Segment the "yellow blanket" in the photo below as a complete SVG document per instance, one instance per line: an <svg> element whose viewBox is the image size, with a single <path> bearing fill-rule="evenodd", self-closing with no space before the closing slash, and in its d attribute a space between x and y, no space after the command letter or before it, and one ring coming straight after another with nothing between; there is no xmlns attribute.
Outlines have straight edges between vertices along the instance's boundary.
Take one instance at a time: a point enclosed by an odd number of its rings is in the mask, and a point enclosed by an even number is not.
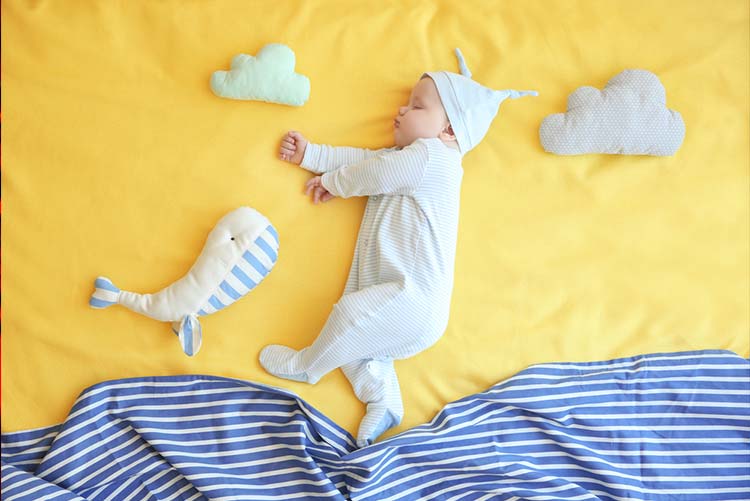
<svg viewBox="0 0 750 501"><path fill-rule="evenodd" d="M483 143L466 156L451 321L437 345L413 358L396 362L407 412L399 431L427 421L447 402L481 390L534 362L589 361L651 352L720 348L750 356L748 175L750 102L748 0L690 1L540 0L433 2L308 1L132 2L2 1L3 181L2 251L3 305L2 388L3 432L63 421L79 390L98 381L131 376L203 373L240 378L290 388L353 433L364 411L339 370L312 386L273 378L261 369L256 357L263 346L275 342L301 348L315 339L344 286L365 199L336 200L316 207L302 193L309 173L277 159L280 138L288 129L300 130L313 142L374 148L391 146L391 120L425 70L458 70L452 48L460 47L476 80L493 88L537 89L540 97L506 101ZM267 214L282 236L278 265L256 291L229 308L203 320L204 346L196 358L185 357L168 326L118 307L96 312L87 306L95 276L106 273L123 289L153 293L184 275L197 256L209 230L224 213L245 204ZM581 85L600 87L625 68L643 68L658 74L667 91L667 106L681 113L688 129L683 146L674 157L602 156L561 157L543 152L537 130L545 115L564 111L568 94ZM311 78L311 96L304 108L221 99L211 94L208 78L240 52L253 54L269 42L286 43L297 53L297 71Z"/></svg>

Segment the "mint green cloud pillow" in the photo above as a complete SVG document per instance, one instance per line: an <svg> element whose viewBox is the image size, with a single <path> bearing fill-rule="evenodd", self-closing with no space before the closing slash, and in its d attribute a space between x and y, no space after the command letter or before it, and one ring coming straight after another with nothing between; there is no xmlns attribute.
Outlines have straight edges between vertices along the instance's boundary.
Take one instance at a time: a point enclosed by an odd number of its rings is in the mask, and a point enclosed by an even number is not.
<svg viewBox="0 0 750 501"><path fill-rule="evenodd" d="M246 100L255 100L295 106L301 106L309 99L310 87L310 82L307 77L295 72L295 54L288 46L276 43L265 45L255 57L241 53L232 59L230 71L215 71L212 75L210 83L212 91L219 97Z"/></svg>

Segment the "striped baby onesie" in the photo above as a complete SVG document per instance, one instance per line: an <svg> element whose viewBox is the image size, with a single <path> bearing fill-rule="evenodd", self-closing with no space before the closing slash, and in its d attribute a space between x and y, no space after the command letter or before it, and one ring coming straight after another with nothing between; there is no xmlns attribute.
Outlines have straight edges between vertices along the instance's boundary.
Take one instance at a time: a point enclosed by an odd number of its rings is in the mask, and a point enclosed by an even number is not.
<svg viewBox="0 0 750 501"><path fill-rule="evenodd" d="M463 173L460 151L446 147L438 138L418 139L402 149L390 148L375 150L308 144L300 166L322 176L322 184L333 195L344 198L359 196L369 196L359 233L352 264L343 296L335 305L322 331L312 345L299 351L281 346L267 346L261 354L261 364L272 374L289 379L314 383L327 373L341 366L351 383L358 398L368 404L368 411L360 427L358 442L362 446L372 442L379 434L400 422L404 412L392 360L410 357L434 344L443 334L447 326L453 282L461 181Z"/></svg>

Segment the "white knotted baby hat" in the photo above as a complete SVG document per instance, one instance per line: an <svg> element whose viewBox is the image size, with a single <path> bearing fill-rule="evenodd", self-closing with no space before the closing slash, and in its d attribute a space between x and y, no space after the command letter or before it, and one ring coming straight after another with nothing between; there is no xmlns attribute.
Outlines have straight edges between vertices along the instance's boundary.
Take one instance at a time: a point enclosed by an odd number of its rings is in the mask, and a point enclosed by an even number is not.
<svg viewBox="0 0 750 501"><path fill-rule="evenodd" d="M435 83L442 102L455 135L461 154L465 154L479 144L486 134L499 108L499 104L507 98L516 98L527 95L538 96L537 91L494 90L486 87L471 79L471 74L466 65L460 49L455 48L461 74L446 71L426 72L422 76L429 76Z"/></svg>

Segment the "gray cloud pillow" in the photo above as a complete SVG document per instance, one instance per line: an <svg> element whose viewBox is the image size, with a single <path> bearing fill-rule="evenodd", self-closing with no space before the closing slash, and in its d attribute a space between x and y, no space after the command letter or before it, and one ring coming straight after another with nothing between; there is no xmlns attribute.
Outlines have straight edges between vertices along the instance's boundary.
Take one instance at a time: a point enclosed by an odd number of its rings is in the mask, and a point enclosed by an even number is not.
<svg viewBox="0 0 750 501"><path fill-rule="evenodd" d="M646 70L633 69L623 71L612 78L602 90L589 86L579 87L568 98L567 112L550 115L543 119L539 132L542 147L548 152L563 155L572 155L593 153L666 156L675 154L683 141L686 128L679 112L667 109L665 89L656 75Z"/></svg>

